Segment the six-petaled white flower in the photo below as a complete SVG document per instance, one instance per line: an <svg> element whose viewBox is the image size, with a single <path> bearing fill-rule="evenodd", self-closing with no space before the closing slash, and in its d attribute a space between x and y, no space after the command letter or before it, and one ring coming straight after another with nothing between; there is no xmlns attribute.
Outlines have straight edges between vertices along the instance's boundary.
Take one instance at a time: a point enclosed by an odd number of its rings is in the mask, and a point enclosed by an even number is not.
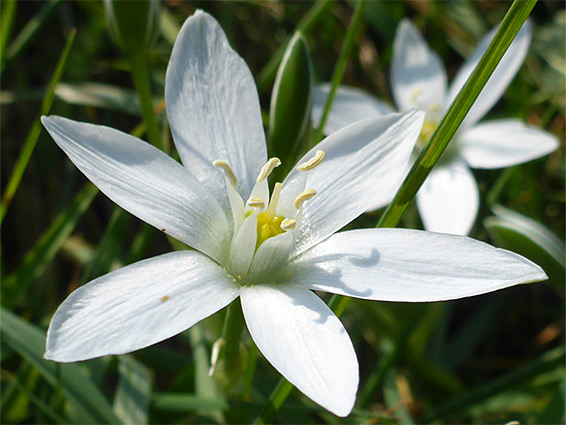
<svg viewBox="0 0 566 425"><path fill-rule="evenodd" d="M522 163L548 154L558 148L558 139L552 135L538 128L530 126L517 119L503 119L476 124L499 99L519 69L525 58L531 38L531 23L527 21L508 50L464 120L457 134L417 194L417 206L426 230L465 235L469 233L475 221L479 207L478 188L470 167L484 169L501 168ZM420 150L432 134L446 111L485 52L497 28L488 33L459 71L448 90L446 72L437 54L431 51L414 25L408 20L403 20L399 26L395 37L390 79L393 97L397 107L401 111L416 108L427 112L422 132L418 139L416 151ZM338 88L325 128L325 133L329 134L357 121L390 113L395 111L389 104L361 90L345 86ZM329 89L329 85L321 85L314 90L313 121L319 122ZM384 204L375 204L370 209L381 208Z"/></svg>
<svg viewBox="0 0 566 425"><path fill-rule="evenodd" d="M182 332L239 297L249 333L268 361L304 394L338 416L346 416L352 409L358 384L358 366L353 345L340 321L312 289L367 299L395 301L438 301L480 294L520 283L545 279L545 274L538 266L517 255L470 239L410 230L371 229L334 233L365 211L369 205L389 198L403 175L425 114L415 111L362 121L335 133L306 155L282 183L276 183L270 195L267 178L280 161L274 158L268 160L258 98L252 76L242 59L231 49L219 24L208 14L199 11L185 22L173 50L166 76L166 106L174 140L184 166L147 143L111 128L76 122L56 116L42 118L43 125L76 166L112 200L141 219L194 248L147 259L95 279L73 292L57 310L49 327L45 357L60 362L77 361L110 354L122 354L146 347Z"/></svg>

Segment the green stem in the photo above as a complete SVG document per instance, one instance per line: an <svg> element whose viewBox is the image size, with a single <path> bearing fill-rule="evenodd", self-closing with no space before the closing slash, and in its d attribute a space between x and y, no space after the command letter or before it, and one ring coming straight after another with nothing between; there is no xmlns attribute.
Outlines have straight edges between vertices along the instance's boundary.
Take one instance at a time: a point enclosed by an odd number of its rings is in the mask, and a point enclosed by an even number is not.
<svg viewBox="0 0 566 425"><path fill-rule="evenodd" d="M359 0L356 5L345 40L332 76L331 83L331 88L328 96L326 100L324 110L314 138L314 144L318 143L323 137L323 132L337 89L341 82L344 74L351 47L353 44L357 30L359 25L366 0Z"/></svg>
<svg viewBox="0 0 566 425"><path fill-rule="evenodd" d="M148 72L144 54L135 54L130 57L132 79L137 92L142 110L143 121L146 125L148 138L150 143L159 149L164 150L164 146L161 138L153 104Z"/></svg>
<svg viewBox="0 0 566 425"><path fill-rule="evenodd" d="M225 319L222 334L222 338L223 342L219 358L223 357L226 367L226 372L234 371L239 369L240 351L240 343L241 337L244 327L244 323L243 314L240 302L237 300L229 305Z"/></svg>

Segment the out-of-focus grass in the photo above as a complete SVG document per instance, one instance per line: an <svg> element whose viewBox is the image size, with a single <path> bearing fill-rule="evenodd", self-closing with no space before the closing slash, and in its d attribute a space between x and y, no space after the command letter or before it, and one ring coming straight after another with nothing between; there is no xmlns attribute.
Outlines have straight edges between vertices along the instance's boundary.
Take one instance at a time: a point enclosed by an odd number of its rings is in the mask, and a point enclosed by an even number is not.
<svg viewBox="0 0 566 425"><path fill-rule="evenodd" d="M79 191L87 182L46 134L42 132L2 225L2 284L1 411L1 423L39 423L88 421L109 422L118 419L131 423L250 422L261 412L280 377L260 355L248 374L247 396L221 398L206 377L210 345L222 327L222 312L182 335L121 359L109 358L74 365L69 369L87 382L79 394L66 389L69 372L41 359L41 346L33 356L18 344L24 331L39 339L58 305L77 285L114 267L171 250L165 237L116 207L105 197ZM358 353L361 380L356 408L349 418L339 421L294 390L275 418L279 423L425 423L502 423L516 419L522 423L564 423L564 280L552 275L554 281L516 287L501 292L447 303L411 304L353 301L342 317ZM78 31L51 109L53 113L130 132L141 122L126 58L114 47L106 30L102 2L81 1L73 2L2 2L1 176L4 191L28 132L38 115L46 87L72 27ZM164 73L178 26L199 6L217 17L235 50L244 58L257 80L264 112L268 113L276 65L292 33L301 28L312 58L315 81L330 81L354 8L349 2L191 2L165 2L161 36L147 58L155 104L163 98ZM501 2L367 2L341 81L391 100L388 75L393 37L398 21L407 15L419 25L431 47L441 55L451 77L482 34L501 20L510 4ZM565 138L564 42L566 17L560 2L539 2L533 12L533 41L525 64L489 118L517 116ZM564 239L564 146L550 156L505 170L474 171L480 186L482 208L472 236L493 243L481 223L492 214L490 208L498 203L540 223ZM417 228L421 225L412 205L401 221L403 226ZM352 226L375 226L380 213L361 216ZM101 396L92 413L83 401ZM243 342L253 345L246 334Z"/></svg>

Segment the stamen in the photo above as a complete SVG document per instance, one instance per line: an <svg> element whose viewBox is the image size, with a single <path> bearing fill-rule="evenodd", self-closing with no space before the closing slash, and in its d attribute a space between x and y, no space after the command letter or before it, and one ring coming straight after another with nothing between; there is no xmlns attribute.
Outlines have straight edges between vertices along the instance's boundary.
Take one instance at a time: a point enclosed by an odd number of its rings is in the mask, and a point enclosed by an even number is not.
<svg viewBox="0 0 566 425"><path fill-rule="evenodd" d="M277 182L274 187L271 197L268 209L266 213L266 215L271 217L275 216L277 207L279 200L280 194L283 186L281 182Z"/></svg>
<svg viewBox="0 0 566 425"><path fill-rule="evenodd" d="M232 189L236 190L238 185L238 182L236 177L233 171L227 162L221 160L217 160L213 162L214 166L223 170L225 174L230 181L232 188Z"/></svg>
<svg viewBox="0 0 566 425"><path fill-rule="evenodd" d="M277 158L275 157L270 159L269 159L267 163L263 166L257 178L257 183L261 182L267 178L272 172L275 168L281 165L281 161Z"/></svg>
<svg viewBox="0 0 566 425"><path fill-rule="evenodd" d="M419 97L422 95L423 91L421 88L418 88L414 89L410 96L410 102L413 103L417 103Z"/></svg>
<svg viewBox="0 0 566 425"><path fill-rule="evenodd" d="M313 169L319 165L323 160L325 155L323 150L317 150L315 156L308 161L297 166L297 170L300 171L309 171Z"/></svg>
<svg viewBox="0 0 566 425"><path fill-rule="evenodd" d="M302 206L302 204L308 200L312 199L317 193L315 189L307 189L301 193L296 197L294 201L294 205L297 210Z"/></svg>
<svg viewBox="0 0 566 425"><path fill-rule="evenodd" d="M247 202L247 205L253 208L260 208L260 209L262 212L265 208L265 201L260 198L249 198Z"/></svg>
<svg viewBox="0 0 566 425"><path fill-rule="evenodd" d="M281 223L280 227L285 231L292 229L294 229L296 225L296 220L292 219L286 219Z"/></svg>

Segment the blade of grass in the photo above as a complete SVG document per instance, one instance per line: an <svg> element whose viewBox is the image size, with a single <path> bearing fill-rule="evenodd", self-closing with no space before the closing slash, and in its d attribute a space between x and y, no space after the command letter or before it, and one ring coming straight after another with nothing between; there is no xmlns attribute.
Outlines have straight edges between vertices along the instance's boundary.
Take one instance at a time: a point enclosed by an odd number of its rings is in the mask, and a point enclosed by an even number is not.
<svg viewBox="0 0 566 425"><path fill-rule="evenodd" d="M9 66L10 62L14 60L26 47L36 35L56 8L63 0L55 0L47 2L37 15L31 18L6 50L0 73L3 73L5 69Z"/></svg>
<svg viewBox="0 0 566 425"><path fill-rule="evenodd" d="M110 271L112 263L117 259L125 233L127 229L130 215L120 207L116 206L112 215L107 225L106 229L91 258L80 278L79 284L83 284L95 277L100 276Z"/></svg>
<svg viewBox="0 0 566 425"><path fill-rule="evenodd" d="M164 147L156 117L152 97L147 66L145 56L141 54L135 54L130 57L132 79L138 95L142 111L143 120L147 128L148 138L151 144L164 151Z"/></svg>
<svg viewBox="0 0 566 425"><path fill-rule="evenodd" d="M291 34L288 38L271 57L260 73L257 80L258 90L261 93L268 89L276 74L288 44L292 36ZM306 35L310 29L317 21L323 13L331 4L333 0L317 0L309 11L298 24L295 31Z"/></svg>
<svg viewBox="0 0 566 425"><path fill-rule="evenodd" d="M359 0L356 4L352 18L338 59L331 79L331 87L327 98L326 99L321 119L312 141L313 145L318 143L322 140L324 128L336 93L336 91L342 80L351 48L353 44L365 5L365 0Z"/></svg>
<svg viewBox="0 0 566 425"><path fill-rule="evenodd" d="M516 387L520 383L533 378L547 371L564 364L565 358L565 352L564 345L551 350L541 356L535 360L514 371L494 380L470 390L463 394L448 401L423 418L419 419L418 423L429 423L444 418L441 422L446 423L446 419L452 414L467 408L475 404L480 403L486 400L491 396Z"/></svg>
<svg viewBox="0 0 566 425"><path fill-rule="evenodd" d="M4 68L3 67L5 55L7 44L11 34L13 26L15 13L17 4L17 0L8 0L3 2L2 7L1 14L0 31L0 67Z"/></svg>
<svg viewBox="0 0 566 425"><path fill-rule="evenodd" d="M48 114L54 99L56 87L61 79L65 68L71 47L75 38L76 30L72 30L67 38L66 43L47 88L38 116L33 123L24 143L9 180L3 195L0 207L0 227L2 223L8 208L17 189L31 157L40 134L42 126L41 127L40 116Z"/></svg>
<svg viewBox="0 0 566 425"><path fill-rule="evenodd" d="M41 274L60 249L63 244L75 228L79 220L90 205L98 192L98 188L88 182L76 196L72 203L66 210L59 214L40 238L37 244L27 253L18 269L12 274L3 280L3 303L14 305L24 297L33 283Z"/></svg>
<svg viewBox="0 0 566 425"><path fill-rule="evenodd" d="M23 320L3 307L0 311L2 341L9 346L36 367L49 384L56 388L60 381L65 399L70 403L85 423L118 423L119 421L112 411L110 404L99 389L87 378L79 365L73 364L60 364L42 359L45 348L45 335L43 331ZM58 377L57 369L61 370Z"/></svg>
<svg viewBox="0 0 566 425"><path fill-rule="evenodd" d="M131 355L123 355L118 357L119 364L118 368L119 374L119 379L114 401L114 413L126 424L148 424L148 411L152 386L150 372L143 364L139 362Z"/></svg>
<svg viewBox="0 0 566 425"><path fill-rule="evenodd" d="M68 423L69 422L65 419L47 404L39 398L31 391L27 389L24 385L20 384L16 378L12 376L8 375L3 375L3 379L7 379L7 380L12 386L23 394L40 410L48 416L57 423L62 424Z"/></svg>

